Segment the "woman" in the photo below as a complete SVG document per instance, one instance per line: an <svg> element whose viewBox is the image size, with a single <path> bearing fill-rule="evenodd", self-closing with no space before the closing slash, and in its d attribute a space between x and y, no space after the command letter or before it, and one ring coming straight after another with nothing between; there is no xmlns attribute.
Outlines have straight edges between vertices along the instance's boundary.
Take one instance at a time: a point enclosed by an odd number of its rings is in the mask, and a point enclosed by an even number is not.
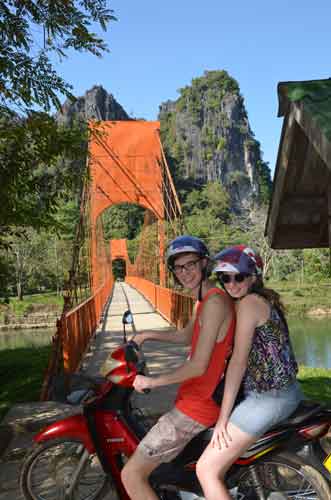
<svg viewBox="0 0 331 500"><path fill-rule="evenodd" d="M283 306L277 293L264 287L262 276L262 260L252 249L242 245L227 248L215 256L216 265L214 269L223 288L236 302L237 321L233 353L229 363L225 380L225 387L220 414L210 443L200 458L197 465L197 474L207 500L227 500L232 498L226 488L224 478L227 471L235 461L247 448L270 428L287 418L296 408L303 397L296 378L298 369L291 344ZM244 386L244 400L234 408L234 402L242 381Z"/></svg>

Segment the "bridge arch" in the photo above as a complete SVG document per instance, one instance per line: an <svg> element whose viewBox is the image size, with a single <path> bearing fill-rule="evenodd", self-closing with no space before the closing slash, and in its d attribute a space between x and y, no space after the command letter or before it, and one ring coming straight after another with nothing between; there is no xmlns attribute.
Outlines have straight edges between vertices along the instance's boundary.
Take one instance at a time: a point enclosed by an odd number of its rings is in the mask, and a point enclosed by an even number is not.
<svg viewBox="0 0 331 500"><path fill-rule="evenodd" d="M158 228L159 280L161 285L165 286L164 245L165 241L163 221L168 218L181 216L180 206L165 159L160 139L159 131L160 125L158 121L152 122L130 120L132 121L106 121L90 123L89 154L89 170L91 178L90 193L91 245L92 286L95 291L101 283L103 278L100 274L99 258L97 241L100 236L96 233L102 212L111 206L123 203L130 203L141 206L148 210L156 218ZM135 266L131 264L127 268L131 273L135 273Z"/></svg>

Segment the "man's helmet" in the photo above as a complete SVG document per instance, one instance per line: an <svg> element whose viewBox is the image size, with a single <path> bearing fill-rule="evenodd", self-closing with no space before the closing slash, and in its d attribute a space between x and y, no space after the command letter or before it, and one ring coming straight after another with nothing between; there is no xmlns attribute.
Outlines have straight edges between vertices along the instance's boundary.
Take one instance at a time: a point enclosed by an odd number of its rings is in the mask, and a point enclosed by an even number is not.
<svg viewBox="0 0 331 500"><path fill-rule="evenodd" d="M191 236L187 235L183 235L176 238L170 242L167 248L166 255L166 259L168 268L171 269L176 256L182 253L195 253L202 257L209 257L209 252L206 246L203 241L198 238Z"/></svg>
<svg viewBox="0 0 331 500"><path fill-rule="evenodd" d="M238 245L227 248L215 255L214 260L216 261L216 265L213 270L213 272L231 272L238 273L262 275L263 269L263 262L260 256L251 248L245 245Z"/></svg>

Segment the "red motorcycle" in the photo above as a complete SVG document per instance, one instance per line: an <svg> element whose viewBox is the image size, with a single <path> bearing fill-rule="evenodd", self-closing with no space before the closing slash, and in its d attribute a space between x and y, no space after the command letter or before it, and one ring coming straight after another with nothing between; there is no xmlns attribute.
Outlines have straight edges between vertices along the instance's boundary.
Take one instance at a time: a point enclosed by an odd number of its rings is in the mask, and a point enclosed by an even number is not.
<svg viewBox="0 0 331 500"><path fill-rule="evenodd" d="M132 323L132 315L128 310L123 317L125 343L111 354L112 367L106 377L99 382L93 395L89 392L83 404L83 413L63 419L49 426L34 437L35 445L24 461L20 479L21 489L26 500L94 500L105 498L129 500L120 479L121 469L149 428L141 411L133 406L130 400L133 389L132 385L137 373L146 374L146 364L141 350L133 340L126 342L125 324ZM331 460L318 442L328 431L331 424L331 410L323 409L317 404L304 403L290 418L263 436L232 466L227 475L227 485L233 497L239 500L331 500L329 487L331 466ZM203 495L195 473L195 464L210 440L212 429L208 429L193 439L178 457L168 464L163 464L152 473L150 482L161 500L202 500Z"/></svg>

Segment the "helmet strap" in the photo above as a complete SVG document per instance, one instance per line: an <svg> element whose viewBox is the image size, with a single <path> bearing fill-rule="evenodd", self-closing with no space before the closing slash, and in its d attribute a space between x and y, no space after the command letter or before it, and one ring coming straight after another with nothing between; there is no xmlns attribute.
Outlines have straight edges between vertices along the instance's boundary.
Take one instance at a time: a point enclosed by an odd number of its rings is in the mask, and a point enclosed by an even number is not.
<svg viewBox="0 0 331 500"><path fill-rule="evenodd" d="M202 300L202 287L204 279L201 279L199 287L198 297L198 301L201 302Z"/></svg>
<svg viewBox="0 0 331 500"><path fill-rule="evenodd" d="M204 282L207 278L207 264L202 270L202 277L199 285L198 300L200 303L202 300L202 287Z"/></svg>

